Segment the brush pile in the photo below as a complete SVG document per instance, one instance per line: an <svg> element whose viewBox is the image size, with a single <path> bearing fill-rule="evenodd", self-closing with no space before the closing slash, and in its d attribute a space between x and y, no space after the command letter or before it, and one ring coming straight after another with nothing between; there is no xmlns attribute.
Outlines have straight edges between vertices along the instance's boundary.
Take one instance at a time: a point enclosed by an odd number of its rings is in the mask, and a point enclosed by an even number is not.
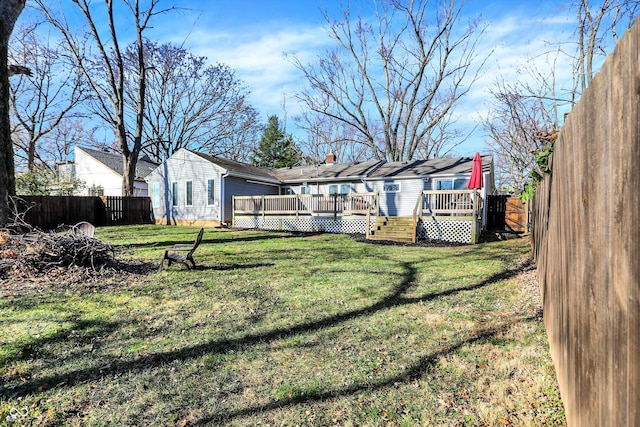
<svg viewBox="0 0 640 427"><path fill-rule="evenodd" d="M94 275L107 267L117 264L113 247L99 240L72 229L65 232L45 232L37 230L31 230L25 233L17 234L7 230L0 230L0 280L13 279L24 279L44 276L54 271L81 272L81 276Z"/></svg>

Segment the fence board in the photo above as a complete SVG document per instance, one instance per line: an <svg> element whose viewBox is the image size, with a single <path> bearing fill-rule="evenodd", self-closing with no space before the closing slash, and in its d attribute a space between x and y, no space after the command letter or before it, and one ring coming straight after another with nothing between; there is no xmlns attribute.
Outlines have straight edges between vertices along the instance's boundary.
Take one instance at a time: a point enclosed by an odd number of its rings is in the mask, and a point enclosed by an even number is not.
<svg viewBox="0 0 640 427"><path fill-rule="evenodd" d="M85 220L97 226L113 225L142 224L152 223L151 199L147 197L110 197L64 196L19 196L16 200L16 209L26 223L42 229L53 229L65 225L72 225Z"/></svg>
<svg viewBox="0 0 640 427"><path fill-rule="evenodd" d="M640 55L639 17L634 30L627 32L566 120L555 146L551 162L552 174L537 188L532 210L534 256L537 262L544 310L544 318L569 426L638 425L640 346L638 338L640 331L640 173L640 76L637 72Z"/></svg>

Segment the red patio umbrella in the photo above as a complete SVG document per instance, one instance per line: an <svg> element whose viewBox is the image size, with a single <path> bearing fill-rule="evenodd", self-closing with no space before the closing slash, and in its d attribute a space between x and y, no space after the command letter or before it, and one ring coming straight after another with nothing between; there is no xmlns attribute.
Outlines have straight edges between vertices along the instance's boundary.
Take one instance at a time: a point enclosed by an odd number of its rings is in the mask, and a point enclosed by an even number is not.
<svg viewBox="0 0 640 427"><path fill-rule="evenodd" d="M470 189L481 189L484 185L483 181L482 160L480 154L476 153L473 159L473 162L471 176L467 188Z"/></svg>

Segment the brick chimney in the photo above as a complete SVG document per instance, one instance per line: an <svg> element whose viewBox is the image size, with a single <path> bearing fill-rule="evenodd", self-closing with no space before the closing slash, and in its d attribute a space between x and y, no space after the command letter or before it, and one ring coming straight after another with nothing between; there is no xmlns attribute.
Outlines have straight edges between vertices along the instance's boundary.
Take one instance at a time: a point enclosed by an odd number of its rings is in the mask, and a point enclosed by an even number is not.
<svg viewBox="0 0 640 427"><path fill-rule="evenodd" d="M326 159L326 163L327 165L331 165L335 163L336 159L335 153L331 152L327 154Z"/></svg>

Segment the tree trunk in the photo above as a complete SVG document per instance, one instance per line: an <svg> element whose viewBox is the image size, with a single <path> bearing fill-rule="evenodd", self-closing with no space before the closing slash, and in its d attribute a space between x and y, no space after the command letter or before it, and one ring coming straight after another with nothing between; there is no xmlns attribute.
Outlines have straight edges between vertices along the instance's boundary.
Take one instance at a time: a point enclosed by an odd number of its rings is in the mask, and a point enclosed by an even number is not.
<svg viewBox="0 0 640 427"><path fill-rule="evenodd" d="M9 115L9 87L8 54L9 39L17 19L25 5L25 0L3 0L0 4L0 226L9 223L11 212L9 202L9 197L15 195L15 172L13 144L11 138L11 129Z"/></svg>

